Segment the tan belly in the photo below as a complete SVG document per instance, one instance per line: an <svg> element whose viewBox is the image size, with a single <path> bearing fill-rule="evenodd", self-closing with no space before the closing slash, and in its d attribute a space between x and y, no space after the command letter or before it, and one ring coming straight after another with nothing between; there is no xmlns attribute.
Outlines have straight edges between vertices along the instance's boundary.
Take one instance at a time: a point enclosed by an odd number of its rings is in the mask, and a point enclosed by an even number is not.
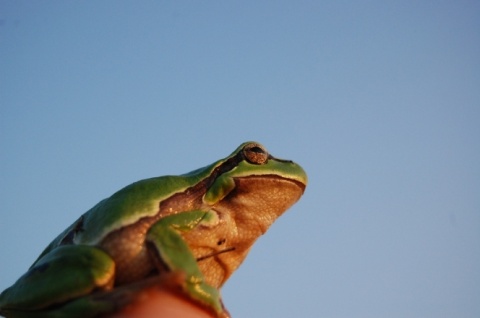
<svg viewBox="0 0 480 318"><path fill-rule="evenodd" d="M108 253L112 257L115 262L115 285L120 285L139 280L147 276L155 269L154 264L151 259L146 246L145 241L146 234L151 225L155 220L147 218L129 226L125 227L110 234L101 242L100 247Z"/></svg>

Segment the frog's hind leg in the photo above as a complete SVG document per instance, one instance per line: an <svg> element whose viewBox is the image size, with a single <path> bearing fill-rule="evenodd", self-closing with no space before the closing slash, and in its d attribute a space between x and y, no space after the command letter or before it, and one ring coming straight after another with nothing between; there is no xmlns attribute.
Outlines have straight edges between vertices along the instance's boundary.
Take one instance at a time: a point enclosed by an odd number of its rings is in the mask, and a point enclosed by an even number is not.
<svg viewBox="0 0 480 318"><path fill-rule="evenodd" d="M79 245L64 245L56 248L44 255L22 276L18 279L14 285L4 291L0 297L0 310L2 314L14 316L23 312L28 316L34 317L36 313L59 310L63 304L91 293L96 290L108 290L112 288L114 280L115 268L113 260L103 251L95 247Z"/></svg>

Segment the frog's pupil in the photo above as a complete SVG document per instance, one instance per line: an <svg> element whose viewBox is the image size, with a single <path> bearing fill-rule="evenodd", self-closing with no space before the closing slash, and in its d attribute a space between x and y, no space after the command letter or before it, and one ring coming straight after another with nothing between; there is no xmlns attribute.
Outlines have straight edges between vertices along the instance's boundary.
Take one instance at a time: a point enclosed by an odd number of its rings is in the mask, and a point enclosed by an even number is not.
<svg viewBox="0 0 480 318"><path fill-rule="evenodd" d="M264 153L264 150L261 148L257 146L250 148L250 151L258 153Z"/></svg>

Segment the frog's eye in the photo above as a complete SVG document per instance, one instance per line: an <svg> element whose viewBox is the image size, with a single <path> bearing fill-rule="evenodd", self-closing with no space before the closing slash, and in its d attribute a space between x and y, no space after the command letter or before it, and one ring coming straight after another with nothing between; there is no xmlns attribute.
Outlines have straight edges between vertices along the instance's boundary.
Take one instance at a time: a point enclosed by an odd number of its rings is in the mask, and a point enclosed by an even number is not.
<svg viewBox="0 0 480 318"><path fill-rule="evenodd" d="M251 144L247 144L243 149L243 152L244 156L249 163L260 165L266 163L268 160L269 155L265 148L261 145L256 143L249 143Z"/></svg>

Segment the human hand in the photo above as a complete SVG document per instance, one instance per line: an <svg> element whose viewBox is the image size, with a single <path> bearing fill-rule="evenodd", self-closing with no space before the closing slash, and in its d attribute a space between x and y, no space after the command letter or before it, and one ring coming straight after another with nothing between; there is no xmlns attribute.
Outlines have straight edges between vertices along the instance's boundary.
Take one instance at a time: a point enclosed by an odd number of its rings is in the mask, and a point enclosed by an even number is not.
<svg viewBox="0 0 480 318"><path fill-rule="evenodd" d="M175 283L176 279L174 278L161 284L149 285L137 292L134 299L120 311L109 316L109 318L148 318L152 317L173 318L215 318L216 316L198 303L189 298L180 291L177 284Z"/></svg>

